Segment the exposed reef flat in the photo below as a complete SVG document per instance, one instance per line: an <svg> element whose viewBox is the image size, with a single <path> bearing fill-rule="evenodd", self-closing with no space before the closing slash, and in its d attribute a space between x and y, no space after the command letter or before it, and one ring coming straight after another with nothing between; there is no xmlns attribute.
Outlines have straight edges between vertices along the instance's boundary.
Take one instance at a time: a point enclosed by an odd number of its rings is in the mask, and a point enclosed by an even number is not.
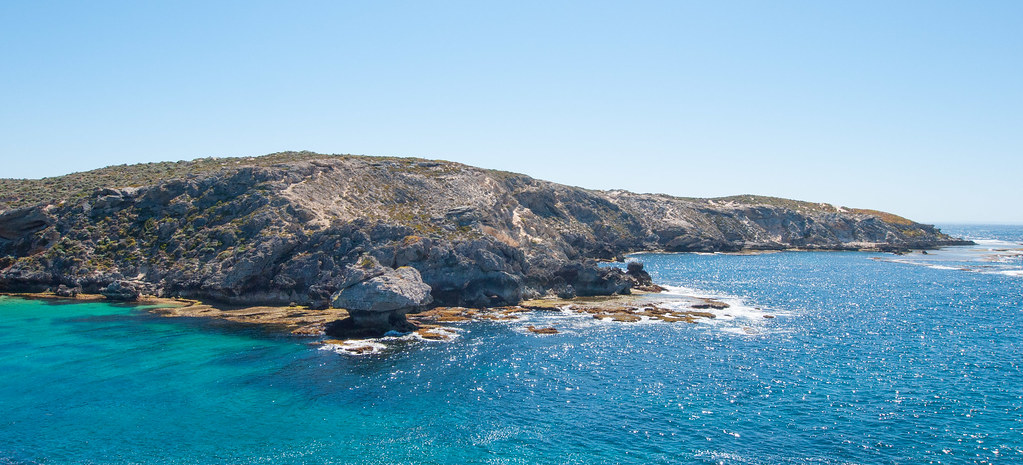
<svg viewBox="0 0 1023 465"><path fill-rule="evenodd" d="M149 310L156 314L168 317L193 317L219 319L245 324L259 325L272 330L286 332L300 336L323 336L325 324L348 317L348 312L343 309L321 309L317 310L298 306L286 306L218 307L192 300L166 299L154 299L153 303L159 306Z"/></svg>
<svg viewBox="0 0 1023 465"><path fill-rule="evenodd" d="M29 299L61 300L81 302L102 301L106 301L107 300L105 296L97 294L80 294L73 296L60 296L53 292L0 292L0 295ZM144 305L144 301L139 303Z"/></svg>
<svg viewBox="0 0 1023 465"><path fill-rule="evenodd" d="M729 304L716 299L684 295L637 292L630 295L601 296L569 298L547 298L524 301L518 306L478 309L459 307L439 307L423 312L409 315L409 319L417 322L440 323L459 323L471 321L515 321L521 314L533 312L568 312L591 315L595 318L627 323L648 320L654 321L695 323L700 319L717 319L717 314L709 310L723 310L729 308ZM541 334L557 334L556 328L542 328L530 326L528 331ZM770 314L764 318L774 318Z"/></svg>
<svg viewBox="0 0 1023 465"><path fill-rule="evenodd" d="M270 306L228 307L203 303L197 300L174 298L163 298L144 295L129 303L133 305L146 306L151 313L166 317L187 317L217 319L263 327L269 331L289 333L299 336L323 336L325 324L349 316L345 309L313 309L297 306ZM71 302L105 302L118 303L103 295L95 294L79 294L73 297L61 296L51 292L29 293L4 293L0 294L21 298L59 300Z"/></svg>
<svg viewBox="0 0 1023 465"><path fill-rule="evenodd" d="M516 322L536 312L566 312L591 316L596 319L626 324L644 321L658 321L666 323L697 323L702 319L714 319L719 315L709 310L726 310L730 305L717 299L668 293L638 291L628 295L536 299L524 301L520 305L489 308L437 307L408 315L408 325L403 332L391 331L375 338L356 334L349 337L330 337L326 331L330 324L345 320L349 315L345 309L315 309L299 306L271 306L225 307L188 299L141 296L131 304L145 306L150 313L169 318L201 318L227 321L261 328L266 331L310 338L310 342L324 349L350 355L371 355L385 350L395 341L450 341L458 338L460 332L468 329L457 327L463 323L483 321L500 322ZM75 302L119 302L106 296L95 294L80 294L73 297L60 296L50 292L37 293L0 293L21 298L54 299ZM528 325L525 330L531 334L550 337L561 333L556 326Z"/></svg>
<svg viewBox="0 0 1023 465"><path fill-rule="evenodd" d="M675 322L696 323L699 318L714 319L717 315L702 309L728 309L730 304L711 298L681 295L640 292L632 295L607 296L567 299L541 299L523 302L522 307L540 310L550 310L557 309L592 315L596 319L603 319L620 322L637 322L647 320L662 321L671 323Z"/></svg>

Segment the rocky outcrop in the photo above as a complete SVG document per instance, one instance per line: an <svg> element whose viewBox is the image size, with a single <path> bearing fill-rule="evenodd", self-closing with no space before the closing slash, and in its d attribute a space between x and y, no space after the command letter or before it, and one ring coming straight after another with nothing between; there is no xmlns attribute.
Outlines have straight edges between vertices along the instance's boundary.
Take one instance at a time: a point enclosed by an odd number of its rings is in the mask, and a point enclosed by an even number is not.
<svg viewBox="0 0 1023 465"><path fill-rule="evenodd" d="M49 229L54 223L54 218L47 213L43 207L29 207L0 212L0 257L8 256L13 257L29 256L44 250L57 238L54 232Z"/></svg>
<svg viewBox="0 0 1023 465"><path fill-rule="evenodd" d="M140 293L249 306L301 304L325 310L342 291L406 266L416 269L436 305L477 307L502 306L545 295L578 296L628 293L646 277L596 263L641 250L692 251L732 251L746 249L897 249L933 247L958 243L934 228L884 213L763 197L742 196L718 199L691 199L617 191L603 192L565 186L520 175L431 160L285 153L253 158L201 160L114 167L44 180L0 180L0 291L40 291L64 286L95 294L118 282L129 281Z"/></svg>
<svg viewBox="0 0 1023 465"><path fill-rule="evenodd" d="M78 296L78 294L82 292L82 289L75 287L70 287L60 284L53 292L53 294L59 297L65 297L74 298Z"/></svg>
<svg viewBox="0 0 1023 465"><path fill-rule="evenodd" d="M639 261L630 261L627 263L626 274L632 285L632 287L643 286L649 286L653 284L651 276L644 269L644 264Z"/></svg>
<svg viewBox="0 0 1023 465"><path fill-rule="evenodd" d="M415 328L405 319L408 312L422 308L432 302L431 287L423 282L420 273L414 268L406 266L396 269L388 270L377 276L352 284L338 292L333 301L333 307L347 309L351 322L341 322L328 328L328 335L339 336L339 332L348 328L355 328L375 331L381 334L391 330L402 331L409 331Z"/></svg>
<svg viewBox="0 0 1023 465"><path fill-rule="evenodd" d="M563 266L556 272L554 282L569 289L569 293L579 296L611 295L628 294L630 290L630 283L621 269L610 267L601 267L589 262L578 263L574 262Z"/></svg>
<svg viewBox="0 0 1023 465"><path fill-rule="evenodd" d="M102 290L101 294L109 300L120 301L136 301L140 296L140 292L133 283L126 281L115 281Z"/></svg>
<svg viewBox="0 0 1023 465"><path fill-rule="evenodd" d="M74 288L70 288L64 284L60 284L56 290L54 290L54 294L59 297L72 298L77 297L80 292L80 289L76 287Z"/></svg>

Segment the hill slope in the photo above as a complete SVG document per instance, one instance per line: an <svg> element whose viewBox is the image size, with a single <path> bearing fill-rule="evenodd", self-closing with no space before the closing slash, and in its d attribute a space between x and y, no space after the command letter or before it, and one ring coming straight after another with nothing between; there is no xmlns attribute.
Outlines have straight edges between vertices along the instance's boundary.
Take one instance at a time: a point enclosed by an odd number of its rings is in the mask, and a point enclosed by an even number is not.
<svg viewBox="0 0 1023 465"><path fill-rule="evenodd" d="M564 295L627 292L630 282L620 272L597 267L591 259L609 259L640 250L691 251L733 251L743 249L893 249L934 247L958 242L933 228L889 214L766 197L740 196L716 199L692 199L617 191L595 191L556 184L523 175L423 159L325 155L295 152L240 159L213 159L114 167L42 180L0 180L0 290L40 290L64 285L94 292L115 281L128 281L151 294L192 297L241 304L283 304L294 302L325 307L333 293L381 269L411 266L419 270L438 304L483 306L508 304L553 290Z"/></svg>

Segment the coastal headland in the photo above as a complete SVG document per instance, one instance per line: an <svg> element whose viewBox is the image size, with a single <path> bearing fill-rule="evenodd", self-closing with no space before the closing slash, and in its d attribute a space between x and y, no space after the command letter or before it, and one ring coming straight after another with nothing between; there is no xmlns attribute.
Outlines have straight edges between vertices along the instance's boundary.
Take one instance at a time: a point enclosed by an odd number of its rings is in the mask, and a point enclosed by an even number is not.
<svg viewBox="0 0 1023 465"><path fill-rule="evenodd" d="M174 312L304 328L325 328L328 334L356 336L418 330L406 317L439 307L510 309L536 299L620 295L653 285L641 266L623 269L598 265L636 251L699 252L735 252L797 249L900 251L966 244L933 228L889 213L752 195L705 199L615 191L597 191L557 184L517 174L433 160L288 152L249 158L215 158L114 167L38 180L0 179L0 292L51 292L56 296L100 294L111 300L133 301L143 296L172 300Z"/></svg>

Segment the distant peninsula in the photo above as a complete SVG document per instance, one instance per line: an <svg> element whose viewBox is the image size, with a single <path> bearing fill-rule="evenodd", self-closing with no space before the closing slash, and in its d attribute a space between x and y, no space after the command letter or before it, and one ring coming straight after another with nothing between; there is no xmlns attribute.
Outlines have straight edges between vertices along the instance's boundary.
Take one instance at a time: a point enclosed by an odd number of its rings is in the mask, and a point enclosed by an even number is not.
<svg viewBox="0 0 1023 465"><path fill-rule="evenodd" d="M140 294L187 298L233 305L301 305L313 308L348 308L357 325L400 329L406 312L434 305L477 307L505 306L549 294L562 297L625 294L634 287L650 285L643 271L598 266L597 260L616 260L637 251L700 252L801 249L898 251L967 244L928 226L889 213L752 195L705 199L570 187L517 174L434 160L288 152L248 158L214 158L112 167L39 180L0 179L0 292L102 293L110 298L130 300Z"/></svg>

